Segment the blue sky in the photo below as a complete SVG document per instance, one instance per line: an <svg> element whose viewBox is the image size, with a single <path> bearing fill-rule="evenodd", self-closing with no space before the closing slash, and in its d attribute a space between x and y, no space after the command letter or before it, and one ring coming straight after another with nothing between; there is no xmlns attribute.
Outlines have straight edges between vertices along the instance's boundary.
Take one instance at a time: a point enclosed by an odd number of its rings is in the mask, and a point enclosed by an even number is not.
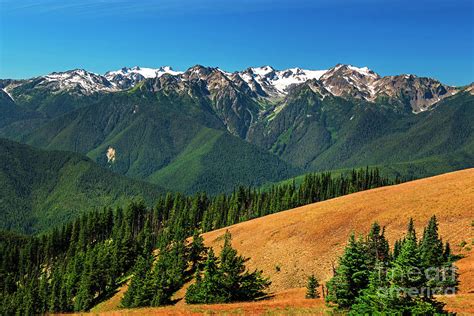
<svg viewBox="0 0 474 316"><path fill-rule="evenodd" d="M0 78L25 78L56 71L81 68L100 73L125 66L137 65L151 67L166 65L181 70L196 64L215 66L231 71L245 68L249 66L271 65L279 69L297 66L312 69L325 69L340 63L367 66L382 75L409 73L433 77L451 85L463 85L474 81L474 9L472 0L395 0L391 1L373 0L287 0L93 0L0 0Z"/></svg>

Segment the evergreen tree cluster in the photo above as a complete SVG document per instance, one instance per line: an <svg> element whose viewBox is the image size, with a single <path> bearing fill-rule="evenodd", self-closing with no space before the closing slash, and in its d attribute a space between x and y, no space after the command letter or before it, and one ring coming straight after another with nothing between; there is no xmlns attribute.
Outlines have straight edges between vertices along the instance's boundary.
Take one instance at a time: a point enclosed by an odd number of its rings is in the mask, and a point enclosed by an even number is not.
<svg viewBox="0 0 474 316"><path fill-rule="evenodd" d="M246 270L245 263L248 259L239 256L230 243L231 237L228 231L225 236L225 242L219 258L215 256L213 250L205 248L202 237L195 233L191 242L187 242L181 233L164 233L160 248L155 262L153 255L145 254L139 256L133 269L131 283L121 302L122 307L132 308L150 306L161 306L173 303L172 295L187 282L191 281L195 276L195 283L190 286L186 293L186 302L191 304L202 303L219 303L237 301L247 301L256 299L265 295L264 290L269 286L270 282L261 276L261 271L250 272Z"/></svg>
<svg viewBox="0 0 474 316"><path fill-rule="evenodd" d="M186 243L186 236L182 230L176 232L164 231L159 242L160 246L156 260L151 253L146 253L140 254L132 271L132 279L130 285L121 302L121 306L129 308L152 306L160 306L172 303L172 295L188 281L196 267L202 259L205 249L202 237L195 233L192 243Z"/></svg>
<svg viewBox="0 0 474 316"><path fill-rule="evenodd" d="M50 233L34 237L25 237L3 232L0 236L1 263L0 276L4 282L0 282L1 300L0 314L5 315L17 314L26 315L50 312L63 312L87 310L103 298L115 290L120 281L135 263L138 254L151 252L152 246L156 243L157 231L153 232L150 228L151 215L143 203L132 202L125 210L119 208L114 212L110 209L85 215L71 223L55 229Z"/></svg>
<svg viewBox="0 0 474 316"><path fill-rule="evenodd" d="M206 269L204 257L210 258L202 250L203 244L186 244L185 239L196 231L209 231L268 214L362 190L392 184L391 180L380 176L378 169L362 169L347 175L333 176L329 173L307 175L299 186L294 183L277 185L267 190L240 187L231 194L223 194L211 197L203 193L188 196L178 193L169 193L159 198L153 208L149 208L142 202L132 202L125 208L109 209L88 213L69 223L42 234L28 237L0 231L0 290L0 315L80 311L87 310L115 291L117 287L133 274L132 287L146 294L135 295L132 291L124 301L123 306L143 306L167 304L171 302L170 294L188 278L191 272L202 271L197 277L206 280ZM158 249L160 254L154 264L152 249ZM239 294L225 300L239 300L247 298ZM254 285L246 276L237 283L248 282ZM186 262L194 262L192 268L186 268ZM165 289L163 295L155 295L159 289ZM227 261L220 257L220 265L226 265ZM243 259L239 257L238 262L245 263Z"/></svg>
<svg viewBox="0 0 474 316"><path fill-rule="evenodd" d="M185 299L188 304L199 304L226 303L240 301L248 301L257 299L266 295L265 290L271 283L267 278L262 277L262 271L256 271L250 272L246 270L245 264L249 259L238 255L236 250L231 245L231 234L227 231L224 237L224 245L221 251L219 259L214 255L213 249L209 249L203 269L196 272L195 279L195 283L188 288Z"/></svg>
<svg viewBox="0 0 474 316"><path fill-rule="evenodd" d="M325 300L331 305L335 305L338 309L347 310L353 315L370 314L411 314L432 315L443 312L444 304L435 300L434 294L455 294L458 284L458 276L453 262L459 258L451 254L449 244L444 244L438 233L438 223L434 215L424 230L422 239L418 242L415 230L413 220L409 222L406 236L401 240L396 240L393 252L390 252L388 242L384 235L384 230L375 222L366 238L356 238L352 234L331 280L327 283L328 293Z"/></svg>

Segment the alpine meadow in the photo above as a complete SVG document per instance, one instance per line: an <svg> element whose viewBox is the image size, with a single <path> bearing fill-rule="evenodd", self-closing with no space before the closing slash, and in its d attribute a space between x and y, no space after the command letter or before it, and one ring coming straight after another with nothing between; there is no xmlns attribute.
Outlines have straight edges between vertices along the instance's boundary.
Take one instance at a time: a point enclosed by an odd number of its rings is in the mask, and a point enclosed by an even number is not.
<svg viewBox="0 0 474 316"><path fill-rule="evenodd" d="M474 4L468 0L398 1L255 0L234 2L226 0L167 1L95 0L0 0L0 281L0 315L395 315L474 315L474 22Z"/></svg>

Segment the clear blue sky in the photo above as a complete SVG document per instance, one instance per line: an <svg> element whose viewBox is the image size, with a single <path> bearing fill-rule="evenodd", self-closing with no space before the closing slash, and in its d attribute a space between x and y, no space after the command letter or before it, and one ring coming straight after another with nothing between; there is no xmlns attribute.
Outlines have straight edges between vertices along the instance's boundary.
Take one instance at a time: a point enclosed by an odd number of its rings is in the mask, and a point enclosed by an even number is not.
<svg viewBox="0 0 474 316"><path fill-rule="evenodd" d="M125 66L138 65L152 67L170 65L179 71L196 64L217 66L230 71L267 64L279 69L296 66L313 69L325 69L339 63L347 63L359 66L366 66L383 75L407 73L433 77L451 85L463 85L474 81L474 9L472 0L394 0L390 1L368 0L154 0L0 0L0 78L26 78L55 71L82 68L99 73Z"/></svg>

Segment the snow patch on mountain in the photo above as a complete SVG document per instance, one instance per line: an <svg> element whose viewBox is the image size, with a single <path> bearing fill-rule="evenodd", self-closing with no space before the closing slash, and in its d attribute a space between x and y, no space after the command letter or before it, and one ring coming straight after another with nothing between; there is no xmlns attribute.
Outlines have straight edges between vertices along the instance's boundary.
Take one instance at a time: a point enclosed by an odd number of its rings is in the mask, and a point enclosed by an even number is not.
<svg viewBox="0 0 474 316"><path fill-rule="evenodd" d="M114 84L110 82L103 76L80 69L73 70L64 72L54 72L48 75L41 77L44 80L38 84L41 86L46 86L53 87L55 91L76 89L84 93L89 94L98 91L118 91Z"/></svg>
<svg viewBox="0 0 474 316"><path fill-rule="evenodd" d="M285 70L276 72L276 77L272 78L271 84L275 86L280 92L285 93L290 86L300 84L312 79L318 79L328 70L305 70L298 68L293 68Z"/></svg>
<svg viewBox="0 0 474 316"><path fill-rule="evenodd" d="M171 66L163 66L159 68L149 68L136 66L131 68L125 67L115 71L110 71L105 74L105 77L109 79L115 77L113 76L120 75L126 77L132 76L134 74L138 74L146 78L153 78L160 77L165 74L176 75L181 74L183 72L173 70Z"/></svg>
<svg viewBox="0 0 474 316"><path fill-rule="evenodd" d="M367 67L363 67L361 68L350 65L348 65L348 68L361 74L362 75L371 77L376 78L380 77L379 76Z"/></svg>
<svg viewBox="0 0 474 316"><path fill-rule="evenodd" d="M269 74L274 71L273 67L269 66L265 66L261 67L254 67L250 68L255 75L263 77L267 76Z"/></svg>
<svg viewBox="0 0 474 316"><path fill-rule="evenodd" d="M14 101L14 99L12 95L8 92L6 88L4 88L2 89L9 98L13 101Z"/></svg>
<svg viewBox="0 0 474 316"><path fill-rule="evenodd" d="M294 85L300 84L312 79L319 79L328 70L307 70L299 68L291 68L283 70L276 70L270 66L265 66L261 67L253 67L239 73L240 77L253 89L255 90L255 82L259 84L263 90L270 96L275 96L287 94L289 88Z"/></svg>

